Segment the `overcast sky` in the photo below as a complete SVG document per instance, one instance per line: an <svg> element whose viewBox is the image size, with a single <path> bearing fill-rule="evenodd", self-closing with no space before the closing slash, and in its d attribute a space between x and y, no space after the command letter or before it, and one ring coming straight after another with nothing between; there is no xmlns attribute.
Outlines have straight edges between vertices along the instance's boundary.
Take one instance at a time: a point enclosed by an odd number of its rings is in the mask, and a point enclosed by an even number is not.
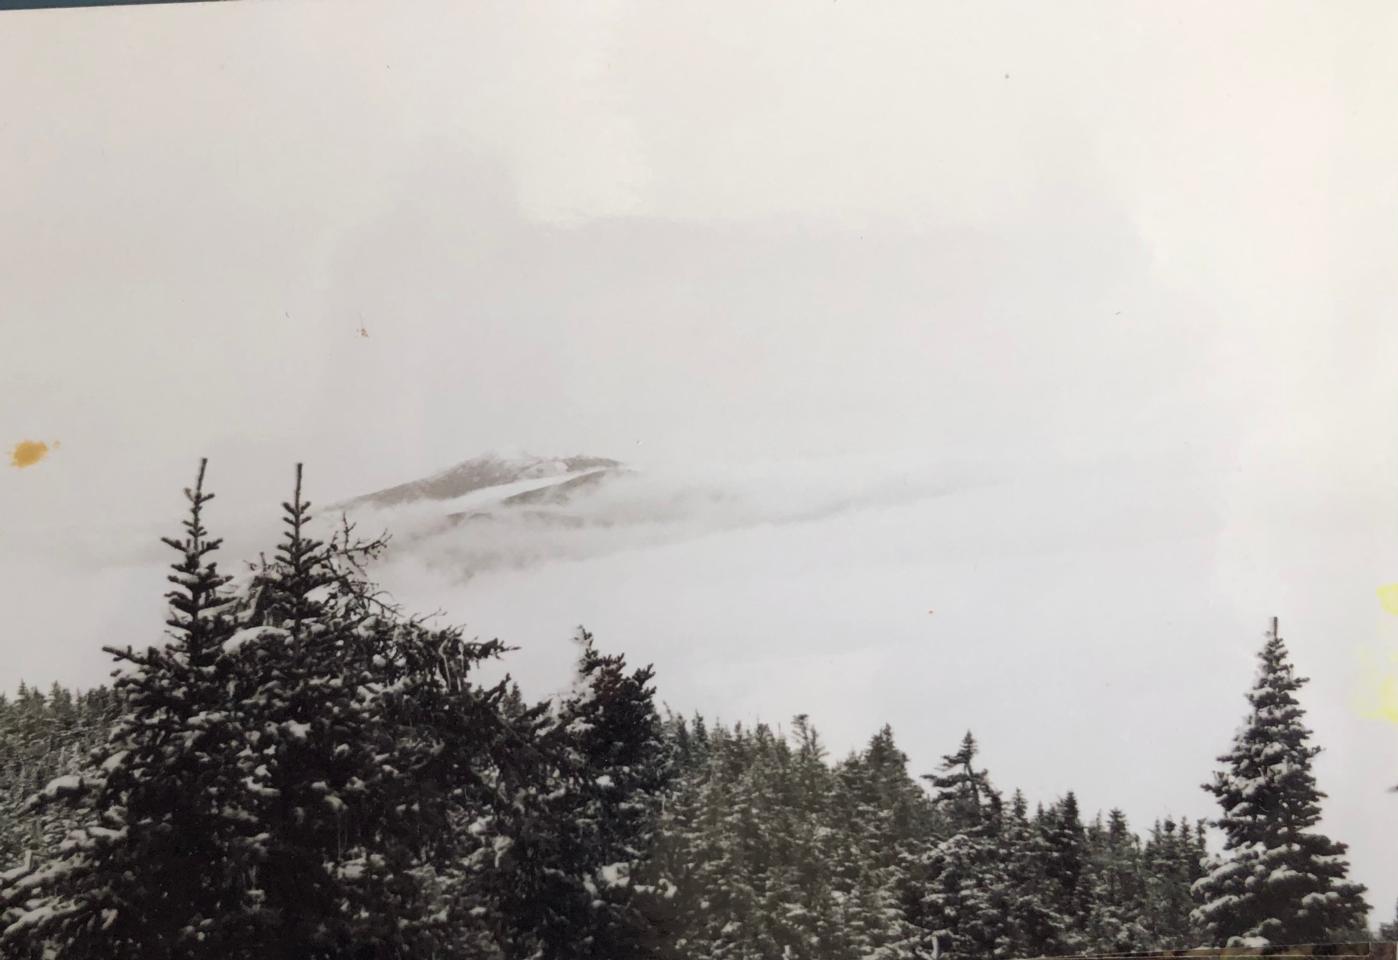
<svg viewBox="0 0 1398 960"><path fill-rule="evenodd" d="M1374 590L1398 579L1398 109L1398 11L1389 3L498 3L276 2L8 13L0 19L0 443L60 442L41 463L0 473L0 587L6 614L0 683L101 680L100 642L146 642L154 634L148 524L178 517L178 489L207 454L227 518L282 499L293 461L306 460L314 498L332 500L416 477L491 448L614 456L668 477L694 474L777 508L800 478L863 490L908 474L962 490L919 511L902 502L813 525L755 527L745 533L484 579L467 591L426 577L398 584L405 594L556 656L566 622L608 628L607 642L657 662L668 699L736 719L809 711L843 750L890 718L921 769L976 722L994 775L1046 798L1075 786L1092 806L1123 802L1137 822L1167 810L1208 814L1200 783L1238 720L1265 618L1279 613L1309 688L1332 824L1385 919L1398 889L1390 868L1398 849L1398 728L1384 719L1379 680L1398 658L1398 617L1383 613ZM759 657L762 685L728 668L738 656Z"/></svg>

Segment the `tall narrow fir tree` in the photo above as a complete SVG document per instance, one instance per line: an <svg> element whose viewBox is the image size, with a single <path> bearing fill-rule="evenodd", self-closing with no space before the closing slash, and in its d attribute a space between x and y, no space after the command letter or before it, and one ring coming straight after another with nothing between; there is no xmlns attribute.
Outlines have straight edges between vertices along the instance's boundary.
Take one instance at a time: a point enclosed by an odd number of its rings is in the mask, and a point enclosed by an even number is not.
<svg viewBox="0 0 1398 960"><path fill-rule="evenodd" d="M1361 886L1347 881L1346 846L1318 833L1321 794L1312 771L1312 761L1321 749L1310 744L1311 731L1303 724L1304 713L1295 695L1308 680L1296 675L1274 618L1261 654L1257 678L1247 697L1251 710L1230 751L1218 759L1224 766L1205 788L1216 797L1223 812L1215 823L1226 835L1223 853L1195 886L1202 903L1194 917L1217 944L1314 943L1362 926L1368 911Z"/></svg>

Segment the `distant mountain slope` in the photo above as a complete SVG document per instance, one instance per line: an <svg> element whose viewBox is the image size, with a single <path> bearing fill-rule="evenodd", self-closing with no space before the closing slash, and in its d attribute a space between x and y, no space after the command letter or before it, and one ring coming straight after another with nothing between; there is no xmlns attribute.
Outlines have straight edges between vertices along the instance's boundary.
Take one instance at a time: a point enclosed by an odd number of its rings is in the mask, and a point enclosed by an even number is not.
<svg viewBox="0 0 1398 960"><path fill-rule="evenodd" d="M618 463L611 467L594 470L555 484L541 487L515 494L505 498L502 503L508 506L524 506L561 505L568 503L575 494L595 488L607 478L622 469Z"/></svg>
<svg viewBox="0 0 1398 960"><path fill-rule="evenodd" d="M816 523L834 516L894 507L947 493L965 484L939 479L933 469L918 476L874 461L840 473L812 471L806 463L759 465L737 470L704 464L636 471L613 459L593 456L543 457L530 455L511 457L489 454L464 461L434 475L350 499L326 511L332 522L341 511L372 529L382 529L393 537L392 558L421 565L463 580L485 570L512 568L615 554L750 528Z"/></svg>
<svg viewBox="0 0 1398 960"><path fill-rule="evenodd" d="M554 477L567 478L559 486L570 485L589 477L594 484L604 475L622 469L622 463L612 459L579 455L559 458L528 456L509 458L489 454L466 460L431 476L360 496L336 505L335 509L353 510L367 508L380 509L427 501L447 501L474 492L530 480ZM509 503L517 498L554 490L553 485L545 485L539 490L529 490L507 497L503 502ZM542 500L538 502L562 502L562 500Z"/></svg>

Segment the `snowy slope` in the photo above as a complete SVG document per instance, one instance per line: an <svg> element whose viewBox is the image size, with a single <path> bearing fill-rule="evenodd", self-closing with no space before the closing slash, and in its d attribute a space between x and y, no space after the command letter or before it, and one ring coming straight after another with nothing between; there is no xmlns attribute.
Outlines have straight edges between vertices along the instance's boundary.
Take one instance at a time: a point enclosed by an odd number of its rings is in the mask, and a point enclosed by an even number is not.
<svg viewBox="0 0 1398 960"><path fill-rule="evenodd" d="M505 458L488 455L467 460L435 475L351 499L327 509L323 515L338 518L343 511L364 530L387 530L392 536L395 559L407 557L448 577L463 580L485 570L570 561L708 537L753 527L814 522L851 511L936 497L967 485L966 478L931 480L932 474L884 470L877 463L851 474L824 474L781 464L706 472L702 466L655 471L636 470L615 460L594 456Z"/></svg>
<svg viewBox="0 0 1398 960"><path fill-rule="evenodd" d="M586 474L598 474L621 469L619 461L599 457L577 456L554 458L530 456L506 458L491 453L463 461L434 475L363 495L333 507L355 512L367 508L381 509L426 501L457 502L476 493L502 493L502 488L519 487L519 492L559 484Z"/></svg>

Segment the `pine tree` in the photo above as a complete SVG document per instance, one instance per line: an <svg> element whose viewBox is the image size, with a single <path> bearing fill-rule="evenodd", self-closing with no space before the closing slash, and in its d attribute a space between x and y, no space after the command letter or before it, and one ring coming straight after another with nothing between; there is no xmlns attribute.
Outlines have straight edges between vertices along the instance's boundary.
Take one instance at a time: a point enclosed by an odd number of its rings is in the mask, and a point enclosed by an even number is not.
<svg viewBox="0 0 1398 960"><path fill-rule="evenodd" d="M250 880L250 895L273 956L323 956L346 937L343 918L337 915L346 840L337 821L346 804L344 797L359 756L356 748L383 749L378 730L365 729L352 698L361 679L358 665L344 655L345 635L334 618L335 606L327 594L335 581L328 544L308 535L309 505L301 496L302 469L298 463L293 499L282 504L285 532L272 561L264 561L253 582L252 622L235 640L242 676L236 696L251 719L253 730L243 772L257 804L254 816L264 829L258 847L258 870ZM343 740L349 763L335 763L336 740ZM367 820L367 811L354 810L351 825ZM349 790L352 799L369 797L369 790Z"/></svg>
<svg viewBox="0 0 1398 960"><path fill-rule="evenodd" d="M1098 826L1093 832L1086 881L1088 888L1087 938L1094 952L1120 953L1144 950L1150 946L1150 937L1141 920L1144 910L1144 887L1139 840L1129 829L1124 813L1117 808L1109 812L1105 827Z"/></svg>
<svg viewBox="0 0 1398 960"><path fill-rule="evenodd" d="M298 464L294 496L283 505L285 533L273 560L260 566L246 615L255 620L234 638L240 671L234 698L252 731L249 749L239 756L241 775L255 801L259 865L248 892L258 929L250 943L258 956L297 958L384 958L423 955L490 939L486 922L477 919L487 898L476 888L475 868L462 865L485 841L495 850L509 843L497 828L500 813L513 810L534 762L521 757L534 751L527 734L503 713L509 691L505 682L482 690L469 681L472 669L504 650L498 642L470 643L455 629L429 629L381 600L363 574L363 562L382 548L382 540L360 541L346 522L333 540L321 541L309 533L310 505L301 494L301 469Z"/></svg>
<svg viewBox="0 0 1398 960"><path fill-rule="evenodd" d="M600 654L590 633L579 631L580 654L574 690L557 706L553 721L542 737L542 748L553 761L550 791L538 802L539 829L521 838L515 853L523 868L510 880L519 892L505 906L517 939L536 943L551 958L640 957L651 938L635 884L652 852L662 803L671 784L671 756L654 703L653 671L649 666L628 672L624 656Z"/></svg>
<svg viewBox="0 0 1398 960"><path fill-rule="evenodd" d="M1049 880L1050 849L1044 831L1029 819L1026 800L1021 792L1015 791L1007 814L1001 847L1008 876L1009 901L1007 910L1012 929L1013 955L1021 957L1055 956L1070 953L1077 947L1066 920L1057 910L1053 887Z"/></svg>
<svg viewBox="0 0 1398 960"><path fill-rule="evenodd" d="M1219 760L1225 765L1205 788L1216 797L1224 813L1215 823L1225 833L1224 853L1195 888L1203 903L1195 917L1215 943L1309 943L1327 941L1334 933L1360 926L1367 913L1362 887L1347 880L1346 847L1315 831L1323 795L1317 788L1310 763L1320 749L1309 745L1310 732L1303 724L1303 712L1294 694L1308 681L1295 675L1275 621L1260 656L1260 669L1248 699L1252 708L1245 727L1236 735L1232 749Z"/></svg>
<svg viewBox="0 0 1398 960"><path fill-rule="evenodd" d="M1144 873L1142 920L1151 944L1160 949L1182 949L1196 946L1202 939L1192 918L1195 905L1192 889L1195 882L1203 876L1202 863L1205 854L1202 832L1191 831L1187 821L1167 817L1153 825L1142 854Z"/></svg>
<svg viewBox="0 0 1398 960"><path fill-rule="evenodd" d="M1075 933L1085 934L1088 894L1082 881L1087 864L1088 852L1086 834L1075 793L1070 791L1047 811L1042 822L1042 828L1047 850L1046 875L1050 882L1055 910Z"/></svg>
<svg viewBox="0 0 1398 960"><path fill-rule="evenodd" d="M770 761L772 742L759 727L754 735L737 725L730 731L720 726L708 733L710 766L699 792L700 816L690 855L691 869L687 878L691 888L686 897L696 908L686 940L694 956L742 960L764 956L758 948L765 929L757 908L765 891L766 851L760 844L766 825L754 780L762 775L753 768Z"/></svg>
<svg viewBox="0 0 1398 960"><path fill-rule="evenodd" d="M864 955L882 957L915 957L932 954L933 927L924 907L922 881L933 841L935 817L926 794L907 772L908 759L896 745L891 727L885 726L869 740L863 753L846 761L840 772L853 807L841 820L855 831L861 845L848 868L850 895L861 897L859 922L865 926L868 947Z"/></svg>
<svg viewBox="0 0 1398 960"><path fill-rule="evenodd" d="M641 948L644 952L657 957L684 956L684 940L696 905L692 900L694 886L689 879L692 869L692 852L696 844L699 809L698 792L707 768L707 757L700 753L697 740L683 717L671 717L667 724L674 762L670 784L663 796L650 855L640 869L636 884L641 909L645 916L646 941Z"/></svg>
<svg viewBox="0 0 1398 960"><path fill-rule="evenodd" d="M344 536L322 544L308 534L308 507L298 491L286 508L287 534L274 560L262 566L249 596L234 597L208 556L217 546L203 528L203 465L182 539L165 541L181 553L172 574L170 642L139 654L128 648L110 651L132 668L118 679L111 700L55 698L57 715L117 712L110 738L76 773L52 780L36 801L41 809L67 810L73 829L45 863L23 865L0 876L6 955L200 960L281 957L314 960L497 955L501 947L488 870L517 836L521 798L537 790L531 709L506 717L507 685L476 687L470 671L504 649L498 642L468 643L456 629L429 629L381 600L361 574L365 545Z"/></svg>
<svg viewBox="0 0 1398 960"><path fill-rule="evenodd" d="M107 739L113 718L110 693L105 687L75 694L55 684L47 697L22 682L14 702L0 693L0 870L17 867L29 857L41 857L77 824L62 805L49 805L40 809L28 809L27 802L36 791L59 776L77 774L90 751Z"/></svg>
<svg viewBox="0 0 1398 960"><path fill-rule="evenodd" d="M984 770L975 770L976 740L968 731L957 752L944 757L940 772L927 777L937 792L933 802L948 824L952 833L933 848L927 862L928 891L923 898L941 950L959 957L987 960L1007 956L1014 940L1008 918L1009 884L1000 850L1002 819L1001 803Z"/></svg>
<svg viewBox="0 0 1398 960"><path fill-rule="evenodd" d="M107 650L132 669L118 678L115 690L121 713L108 742L82 773L55 778L35 799L35 806L69 805L76 825L50 862L38 871L11 871L0 897L6 910L4 941L17 951L45 948L70 958L168 958L216 955L234 957L246 931L228 898L249 868L234 840L246 832L246 815L228 756L242 741L243 733L225 712L229 665L221 646L233 630L224 588L228 580L207 557L220 545L203 526L203 508L214 496L203 489L205 463L201 463L194 488L184 491L190 506L183 539L164 539L181 558L172 567L168 643L140 654L129 648Z"/></svg>

